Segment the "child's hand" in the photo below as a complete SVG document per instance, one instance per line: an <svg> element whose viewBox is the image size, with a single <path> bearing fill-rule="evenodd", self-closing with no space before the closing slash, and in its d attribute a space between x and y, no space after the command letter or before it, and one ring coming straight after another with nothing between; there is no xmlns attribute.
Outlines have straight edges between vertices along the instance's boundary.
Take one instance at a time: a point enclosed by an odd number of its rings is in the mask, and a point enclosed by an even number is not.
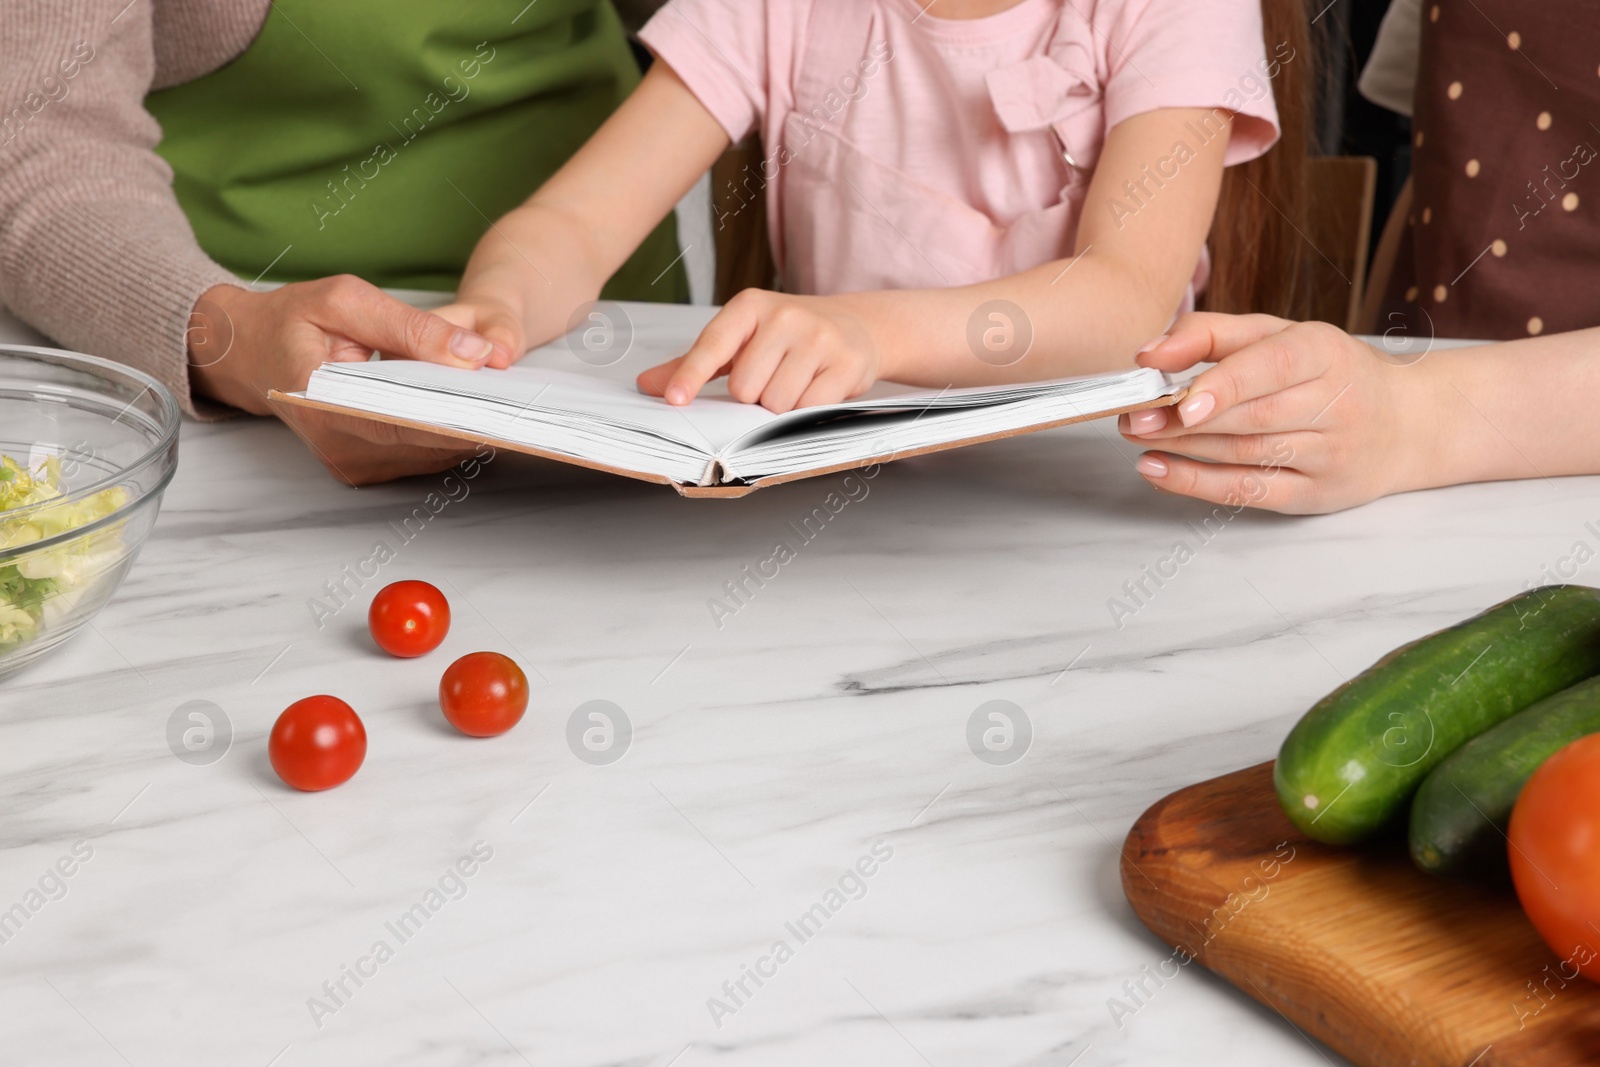
<svg viewBox="0 0 1600 1067"><path fill-rule="evenodd" d="M862 319L841 298L792 296L750 288L734 297L705 328L687 354L639 374L637 382L641 392L664 397L673 405L687 404L709 380L727 374L730 394L742 403L760 403L774 413L846 400L864 393L880 376L879 348Z"/></svg>
<svg viewBox="0 0 1600 1067"><path fill-rule="evenodd" d="M486 366L502 370L523 356L527 348L520 304L506 299L494 292L492 288L481 285L470 288L465 283L456 302L438 309L433 313L459 327L472 331L490 341L494 347Z"/></svg>
<svg viewBox="0 0 1600 1067"><path fill-rule="evenodd" d="M1354 506L1387 494L1439 483L1428 471L1438 404L1430 399L1431 363L1403 366L1385 361L1376 349L1325 323L1294 323L1264 315L1236 316L1200 313L1181 317L1165 341L1138 356L1139 364L1177 373L1202 362L1217 362L1190 385L1186 399L1176 407L1137 412L1120 417L1121 433L1136 444L1163 443L1170 451L1145 453L1137 468L1157 489L1232 506L1248 505L1289 513L1324 513Z"/></svg>

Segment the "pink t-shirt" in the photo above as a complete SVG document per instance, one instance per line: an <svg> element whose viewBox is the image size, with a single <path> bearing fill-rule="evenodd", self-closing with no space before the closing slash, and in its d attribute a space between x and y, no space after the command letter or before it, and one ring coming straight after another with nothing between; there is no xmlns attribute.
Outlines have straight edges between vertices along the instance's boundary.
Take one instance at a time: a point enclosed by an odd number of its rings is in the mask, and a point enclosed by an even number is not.
<svg viewBox="0 0 1600 1067"><path fill-rule="evenodd" d="M1087 184L1108 130L1133 115L1165 107L1216 107L1237 113L1226 161L1240 163L1267 151L1278 135L1269 77L1293 54L1265 57L1258 0L1022 0L1003 12L979 19L953 20L929 16L915 0L672 0L643 30L642 40L679 75L735 142L754 129L761 133L765 161L740 182L745 199L766 193L775 254L786 290L807 293L961 285L992 279L1071 255ZM1191 150L1216 131L1195 126L1185 137Z"/></svg>

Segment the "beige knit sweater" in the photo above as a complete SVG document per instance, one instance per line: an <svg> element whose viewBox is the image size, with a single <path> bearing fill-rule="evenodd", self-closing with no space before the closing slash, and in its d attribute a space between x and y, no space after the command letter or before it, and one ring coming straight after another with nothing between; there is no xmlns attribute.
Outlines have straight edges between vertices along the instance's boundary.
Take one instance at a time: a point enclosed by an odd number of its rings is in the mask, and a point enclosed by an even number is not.
<svg viewBox="0 0 1600 1067"><path fill-rule="evenodd" d="M172 170L152 151L162 132L142 104L147 93L209 74L245 50L264 22L271 0L0 0L0 302L62 345L122 362L148 372L168 386L192 413L185 340L190 311L206 288L237 280L202 251L172 191Z"/></svg>
<svg viewBox="0 0 1600 1067"><path fill-rule="evenodd" d="M200 78L241 54L261 31L271 0L0 0L0 302L60 344L140 368L170 387L189 413L196 413L188 380L186 334L190 312L205 289L238 280L201 250L172 190L172 171L152 149L162 137L158 124L142 105L147 93ZM634 0L634 7L653 9L661 0Z"/></svg>

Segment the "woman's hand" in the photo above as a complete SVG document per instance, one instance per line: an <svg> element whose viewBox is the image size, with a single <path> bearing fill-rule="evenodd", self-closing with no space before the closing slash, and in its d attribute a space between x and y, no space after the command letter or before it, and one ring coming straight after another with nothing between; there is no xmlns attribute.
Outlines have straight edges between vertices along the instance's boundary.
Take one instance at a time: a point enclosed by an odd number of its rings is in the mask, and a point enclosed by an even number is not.
<svg viewBox="0 0 1600 1067"><path fill-rule="evenodd" d="M1204 361L1218 364L1194 379L1180 405L1122 415L1119 427L1127 439L1141 445L1159 444L1162 450L1144 453L1137 469L1158 489L1236 507L1248 505L1289 513L1323 513L1347 508L1392 493L1441 483L1431 472L1431 453L1437 437L1440 405L1430 392L1433 376L1424 364L1401 365L1387 361L1376 349L1325 323L1293 323L1265 315L1237 316L1199 313L1182 316L1166 338L1137 357L1141 365L1178 373Z"/></svg>
<svg viewBox="0 0 1600 1067"><path fill-rule="evenodd" d="M189 321L190 378L196 393L255 414L278 414L296 430L335 476L353 485L445 469L469 449L459 441L359 419L274 408L266 396L270 390L303 390L312 371L325 362L366 361L372 352L466 368L479 368L498 358L509 363L509 353L496 351L487 339L404 304L354 276L337 276L260 293L226 285L211 288L198 301Z"/></svg>
<svg viewBox="0 0 1600 1067"><path fill-rule="evenodd" d="M877 381L881 373L879 347L863 317L856 312L849 297L800 297L752 289L737 294L705 328L686 355L643 372L637 379L640 390L676 405L688 404L707 382L726 373L730 395L742 403L758 403L776 413L845 400L863 393Z"/></svg>
<svg viewBox="0 0 1600 1067"><path fill-rule="evenodd" d="M304 441L309 449L335 478L351 486L376 484L404 477L447 471L476 453L473 445L460 439L432 434L379 421L273 402L274 413Z"/></svg>

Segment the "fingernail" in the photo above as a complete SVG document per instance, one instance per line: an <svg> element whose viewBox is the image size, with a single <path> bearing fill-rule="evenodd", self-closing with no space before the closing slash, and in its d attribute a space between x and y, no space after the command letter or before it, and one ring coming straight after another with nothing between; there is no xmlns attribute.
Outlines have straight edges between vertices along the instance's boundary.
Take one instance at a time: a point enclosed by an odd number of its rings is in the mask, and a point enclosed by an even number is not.
<svg viewBox="0 0 1600 1067"><path fill-rule="evenodd" d="M1208 393L1202 392L1194 395L1182 403L1179 407L1179 412L1181 420L1185 426L1192 426L1208 417L1214 411L1216 404L1215 397Z"/></svg>
<svg viewBox="0 0 1600 1067"><path fill-rule="evenodd" d="M1134 435L1139 435L1154 432L1164 428L1167 424L1168 416L1165 409L1153 409L1130 413L1128 432Z"/></svg>
<svg viewBox="0 0 1600 1067"><path fill-rule="evenodd" d="M1138 354L1144 354L1153 350L1159 347L1169 339L1170 334L1163 334L1148 342L1138 350Z"/></svg>
<svg viewBox="0 0 1600 1067"><path fill-rule="evenodd" d="M1167 475L1169 468L1167 463L1156 456L1147 454L1141 457L1136 464L1136 469L1143 475L1150 478L1161 478Z"/></svg>
<svg viewBox="0 0 1600 1067"><path fill-rule="evenodd" d="M451 353L459 359L469 362L485 362L493 351L493 344L484 338L465 330L456 330L452 336L449 345Z"/></svg>
<svg viewBox="0 0 1600 1067"><path fill-rule="evenodd" d="M669 403L675 405L682 405L688 402L687 390L680 386L673 386L668 389L666 393L666 398Z"/></svg>

